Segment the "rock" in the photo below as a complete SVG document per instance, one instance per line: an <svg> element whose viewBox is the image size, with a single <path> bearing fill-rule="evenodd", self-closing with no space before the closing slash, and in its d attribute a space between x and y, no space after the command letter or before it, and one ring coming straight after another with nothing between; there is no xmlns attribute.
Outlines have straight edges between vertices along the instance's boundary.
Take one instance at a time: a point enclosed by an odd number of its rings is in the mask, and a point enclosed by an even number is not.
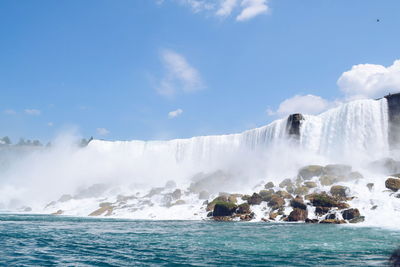
<svg viewBox="0 0 400 267"><path fill-rule="evenodd" d="M400 188L400 179L396 178L388 178L385 182L385 184L386 188L387 188L395 192L397 192Z"/></svg>
<svg viewBox="0 0 400 267"><path fill-rule="evenodd" d="M271 212L269 215L269 217L271 220L275 220L279 214L275 212Z"/></svg>
<svg viewBox="0 0 400 267"><path fill-rule="evenodd" d="M348 180L364 179L362 178L364 178L362 174L360 172L354 171L356 172L351 172L348 176Z"/></svg>
<svg viewBox="0 0 400 267"><path fill-rule="evenodd" d="M317 183L315 182L310 181L306 181L305 183L304 181L304 186L308 187L309 188L313 188L317 187Z"/></svg>
<svg viewBox="0 0 400 267"><path fill-rule="evenodd" d="M210 195L207 191L203 190L200 192L199 193L199 199L207 199L211 196Z"/></svg>
<svg viewBox="0 0 400 267"><path fill-rule="evenodd" d="M331 165L326 165L323 169L323 174L331 176L347 176L351 173L352 169L352 167L348 165L340 164L329 164Z"/></svg>
<svg viewBox="0 0 400 267"><path fill-rule="evenodd" d="M31 212L32 210L32 208L30 207L24 207L23 210L25 212Z"/></svg>
<svg viewBox="0 0 400 267"><path fill-rule="evenodd" d="M284 188L288 186L293 186L293 181L292 183L291 179L287 178L289 179L284 179L279 185L279 187Z"/></svg>
<svg viewBox="0 0 400 267"><path fill-rule="evenodd" d="M331 187L330 192L332 195L336 197L340 197L345 198L348 194L350 191L350 189L349 188L345 186L336 185Z"/></svg>
<svg viewBox="0 0 400 267"><path fill-rule="evenodd" d="M324 192L323 193L319 193L308 195L311 203L315 206L326 207L336 207L338 203L336 199L328 195Z"/></svg>
<svg viewBox="0 0 400 267"><path fill-rule="evenodd" d="M325 219L332 220L338 219L337 218L335 213L329 213L331 214L327 214L325 217Z"/></svg>
<svg viewBox="0 0 400 267"><path fill-rule="evenodd" d="M262 198L263 201L269 201L274 193L274 190L272 189L268 189L270 190L261 190L259 193L259 194Z"/></svg>
<svg viewBox="0 0 400 267"><path fill-rule="evenodd" d="M295 190L295 189L294 185L290 185L286 186L286 191L291 194L294 194Z"/></svg>
<svg viewBox="0 0 400 267"><path fill-rule="evenodd" d="M176 188L177 185L176 184L173 180L169 180L168 182L167 180L165 187L168 188Z"/></svg>
<svg viewBox="0 0 400 267"><path fill-rule="evenodd" d="M285 204L285 200L281 197L277 195L273 195L271 199L268 203L268 206L272 208L273 209L277 209L284 206Z"/></svg>
<svg viewBox="0 0 400 267"><path fill-rule="evenodd" d="M365 217L363 216L360 216L356 217L350 220L349 223L360 223L365 221Z"/></svg>
<svg viewBox="0 0 400 267"><path fill-rule="evenodd" d="M68 194L63 194L65 195L62 195L58 201L59 202L66 202L74 198L72 196Z"/></svg>
<svg viewBox="0 0 400 267"><path fill-rule="evenodd" d="M360 213L358 209L353 209L355 208L351 209L350 209L342 211L342 213L343 219L348 220L350 220L360 216Z"/></svg>
<svg viewBox="0 0 400 267"><path fill-rule="evenodd" d="M292 195L285 191L281 190L279 191L277 191L276 194L277 195L285 199L292 199L293 197Z"/></svg>
<svg viewBox="0 0 400 267"><path fill-rule="evenodd" d="M254 213L250 213L250 214L241 215L240 218L241 221L251 221L255 216L255 214Z"/></svg>
<svg viewBox="0 0 400 267"><path fill-rule="evenodd" d="M378 160L373 162L369 164L369 168L375 171L379 171L387 174L399 172L400 170L400 162L398 161L396 161L391 158L383 158L385 159Z"/></svg>
<svg viewBox="0 0 400 267"><path fill-rule="evenodd" d="M232 217L228 216L215 216L211 218L215 221L223 222L232 221Z"/></svg>
<svg viewBox="0 0 400 267"><path fill-rule="evenodd" d="M246 201L250 199L252 197L249 195L244 195L240 198L242 198L242 200Z"/></svg>
<svg viewBox="0 0 400 267"><path fill-rule="evenodd" d="M303 199L301 198L303 197L297 196L295 199L291 200L290 205L294 208L296 208L306 210L307 208L306 204L305 206Z"/></svg>
<svg viewBox="0 0 400 267"><path fill-rule="evenodd" d="M373 205L371 208L371 210L376 210L378 207L378 205Z"/></svg>
<svg viewBox="0 0 400 267"><path fill-rule="evenodd" d="M320 177L319 180L321 184L321 185L325 186L329 186L340 181L340 178L336 177L337 176L328 175L324 175Z"/></svg>
<svg viewBox="0 0 400 267"><path fill-rule="evenodd" d="M228 198L225 196L220 196L218 197L217 197L213 200L207 204L206 211L211 211L213 210L216 203L220 201L224 202L228 202Z"/></svg>
<svg viewBox="0 0 400 267"><path fill-rule="evenodd" d="M290 213L288 217L288 221L305 221L308 215L308 214L307 210L297 208L293 208L295 209Z"/></svg>
<svg viewBox="0 0 400 267"><path fill-rule="evenodd" d="M250 205L247 203L242 203L244 204L240 204L237 209L236 212L238 214L246 214L251 213Z"/></svg>
<svg viewBox="0 0 400 267"><path fill-rule="evenodd" d="M176 189L172 194L172 198L176 200L176 199L180 199L182 195L182 191L180 189Z"/></svg>
<svg viewBox="0 0 400 267"><path fill-rule="evenodd" d="M171 204L171 206L179 205L183 205L187 203L183 200L177 200L176 202Z"/></svg>
<svg viewBox="0 0 400 267"><path fill-rule="evenodd" d="M211 211L207 213L207 217L212 217L213 213L212 211Z"/></svg>
<svg viewBox="0 0 400 267"><path fill-rule="evenodd" d="M247 200L248 202L248 204L253 205L257 205L261 204L262 200L263 201L262 197L258 194L257 193L253 193L253 195Z"/></svg>
<svg viewBox="0 0 400 267"><path fill-rule="evenodd" d="M228 196L228 202L233 203L237 203L237 195L232 194Z"/></svg>
<svg viewBox="0 0 400 267"><path fill-rule="evenodd" d="M321 216L326 214L330 211L330 207L324 207L318 206L317 208L316 206L315 213L319 216Z"/></svg>
<svg viewBox="0 0 400 267"><path fill-rule="evenodd" d="M318 223L327 224L343 224L347 223L343 220L331 219L325 219L321 221Z"/></svg>
<svg viewBox="0 0 400 267"><path fill-rule="evenodd" d="M269 183L265 184L264 188L266 189L270 189L274 187L275 187L273 182L267 182Z"/></svg>
<svg viewBox="0 0 400 267"><path fill-rule="evenodd" d="M308 194L309 190L309 188L305 186L301 186L297 188L296 188L294 193L297 195L304 195Z"/></svg>
<svg viewBox="0 0 400 267"><path fill-rule="evenodd" d="M99 216L104 214L105 212L105 216L110 216L112 214L113 210L114 207L112 205L111 207L111 203L106 202L104 203L99 204L100 208L94 211L87 216Z"/></svg>
<svg viewBox="0 0 400 267"><path fill-rule="evenodd" d="M55 211L57 212L51 213L51 215L61 215L65 212L64 211L60 209L60 210Z"/></svg>
<svg viewBox="0 0 400 267"><path fill-rule="evenodd" d="M232 216L238 207L233 203L221 201L217 201L219 202L216 202L214 207L213 214L214 217L227 216Z"/></svg>
<svg viewBox="0 0 400 267"><path fill-rule="evenodd" d="M346 209L350 208L350 205L348 203L340 202L338 203L337 203L336 207L339 209Z"/></svg>
<svg viewBox="0 0 400 267"><path fill-rule="evenodd" d="M305 223L318 223L318 219L309 219L308 217L305 221Z"/></svg>
<svg viewBox="0 0 400 267"><path fill-rule="evenodd" d="M310 166L306 166L300 169L298 173L298 177L300 177L304 180L308 180L316 176L320 176L321 175L323 171L323 167L318 165L308 165Z"/></svg>
<svg viewBox="0 0 400 267"><path fill-rule="evenodd" d="M372 191L374 187L374 183L369 183L366 185L370 192L371 191Z"/></svg>
<svg viewBox="0 0 400 267"><path fill-rule="evenodd" d="M160 188L152 188L146 196L145 194L145 197L149 197L150 198L161 193L164 189L165 188L158 187Z"/></svg>

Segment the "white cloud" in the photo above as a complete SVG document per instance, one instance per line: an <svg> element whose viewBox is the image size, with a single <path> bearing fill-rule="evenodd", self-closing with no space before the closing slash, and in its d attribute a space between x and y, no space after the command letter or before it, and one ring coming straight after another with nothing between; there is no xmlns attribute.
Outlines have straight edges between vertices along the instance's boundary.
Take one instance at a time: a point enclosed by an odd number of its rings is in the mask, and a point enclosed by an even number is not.
<svg viewBox="0 0 400 267"><path fill-rule="evenodd" d="M96 131L98 135L100 135L104 136L109 134L111 132L105 128L97 128Z"/></svg>
<svg viewBox="0 0 400 267"><path fill-rule="evenodd" d="M353 66L350 70L343 73L338 80L337 83L340 89L345 95L347 99L364 98L371 98L380 97L391 92L400 91L400 60L396 60L391 66L386 67L381 65L367 64L361 64Z"/></svg>
<svg viewBox="0 0 400 267"><path fill-rule="evenodd" d="M37 116L41 114L41 111L36 109L26 109L24 110L25 114L35 116Z"/></svg>
<svg viewBox="0 0 400 267"><path fill-rule="evenodd" d="M5 111L4 109L4 114L11 115L15 115L17 112L14 110L10 109L6 109Z"/></svg>
<svg viewBox="0 0 400 267"><path fill-rule="evenodd" d="M215 3L211 2L213 1L201 0L179 0L180 3L188 6L196 13L207 10L210 10L215 8Z"/></svg>
<svg viewBox="0 0 400 267"><path fill-rule="evenodd" d="M216 12L215 14L218 16L224 16L222 17L229 16L232 12L234 8L235 8L237 4L237 0L222 0L219 8Z"/></svg>
<svg viewBox="0 0 400 267"><path fill-rule="evenodd" d="M268 11L267 0L244 0L240 3L243 8L243 9L239 15L236 18L237 21L243 21L251 19L255 17Z"/></svg>
<svg viewBox="0 0 400 267"><path fill-rule="evenodd" d="M177 117L183 113L183 110L182 109L179 109L172 111L168 113L168 118L171 119L175 118Z"/></svg>
<svg viewBox="0 0 400 267"><path fill-rule="evenodd" d="M285 100L281 103L276 111L270 110L272 109L267 109L267 114L270 116L276 115L280 116L284 116L295 113L309 114L311 115L320 113L332 107L334 104L326 100L319 96L310 94L306 95L296 95L290 98Z"/></svg>
<svg viewBox="0 0 400 267"><path fill-rule="evenodd" d="M202 80L198 71L188 63L185 57L173 51L169 50L164 50L161 55L165 70L165 77L161 80L157 89L160 94L169 96L173 95L178 91L182 91L186 93L196 91L204 88Z"/></svg>
<svg viewBox="0 0 400 267"><path fill-rule="evenodd" d="M54 125L53 122L49 122L46 124L50 127L52 127Z"/></svg>

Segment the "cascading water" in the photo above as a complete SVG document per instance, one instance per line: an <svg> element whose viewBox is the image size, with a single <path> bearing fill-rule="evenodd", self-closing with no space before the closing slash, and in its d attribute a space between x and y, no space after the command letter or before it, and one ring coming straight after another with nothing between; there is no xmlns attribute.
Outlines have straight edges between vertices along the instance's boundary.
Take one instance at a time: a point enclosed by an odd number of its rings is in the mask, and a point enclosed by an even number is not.
<svg viewBox="0 0 400 267"><path fill-rule="evenodd" d="M56 146L27 154L18 158L18 162L9 163L7 170L1 172L0 193L0 208L14 210L24 206L32 207L33 211L50 213L56 212L73 215L87 215L99 208L99 203L103 203L99 214L120 217L147 219L201 219L205 217L204 200L213 198L220 192L250 193L260 189L266 181L273 181L276 185L285 178L295 177L299 168L308 164L348 163L364 175L365 179L355 182L346 182L342 184L350 187L353 195L358 197L351 202L367 216L367 223L380 224L373 219L377 211L386 214L397 212L398 200L384 192L384 176L380 173L364 169L365 163L390 156L388 137L388 106L386 98L379 100L359 100L347 103L316 116L304 115L300 127L300 137L291 139L288 134L287 119L278 120L266 126L236 134L213 136L205 136L165 141L107 141L93 140L86 148L72 148L68 146ZM265 212L262 205L254 209L259 220ZM366 183L375 183L375 188L372 192L366 187ZM58 199L62 194L69 194L50 204L50 200ZM330 190L322 185L318 190ZM370 205L379 207L372 210ZM390 202L390 207L382 204Z"/></svg>

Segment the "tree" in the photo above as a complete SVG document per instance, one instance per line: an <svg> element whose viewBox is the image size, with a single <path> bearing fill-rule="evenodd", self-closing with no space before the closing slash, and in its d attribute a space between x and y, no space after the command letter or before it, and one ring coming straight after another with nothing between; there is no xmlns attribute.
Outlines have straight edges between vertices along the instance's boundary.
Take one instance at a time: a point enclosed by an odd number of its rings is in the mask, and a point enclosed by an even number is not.
<svg viewBox="0 0 400 267"><path fill-rule="evenodd" d="M7 136L6 136L1 139L4 143L6 145L10 145L11 143L11 141L9 137Z"/></svg>

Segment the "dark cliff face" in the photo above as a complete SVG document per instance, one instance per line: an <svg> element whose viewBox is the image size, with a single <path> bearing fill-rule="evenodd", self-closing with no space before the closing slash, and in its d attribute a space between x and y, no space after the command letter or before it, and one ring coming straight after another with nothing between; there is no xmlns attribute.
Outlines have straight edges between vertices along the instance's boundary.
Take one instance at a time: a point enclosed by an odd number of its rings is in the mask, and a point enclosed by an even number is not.
<svg viewBox="0 0 400 267"><path fill-rule="evenodd" d="M388 104L389 126L389 144L391 149L399 149L400 147L400 93L395 93L397 94L390 94L384 97L387 99Z"/></svg>
<svg viewBox="0 0 400 267"><path fill-rule="evenodd" d="M299 139L300 137L300 131L301 121L305 119L304 118L302 114L298 113L297 114L293 114L289 115L287 122L286 130L289 137L296 139Z"/></svg>

